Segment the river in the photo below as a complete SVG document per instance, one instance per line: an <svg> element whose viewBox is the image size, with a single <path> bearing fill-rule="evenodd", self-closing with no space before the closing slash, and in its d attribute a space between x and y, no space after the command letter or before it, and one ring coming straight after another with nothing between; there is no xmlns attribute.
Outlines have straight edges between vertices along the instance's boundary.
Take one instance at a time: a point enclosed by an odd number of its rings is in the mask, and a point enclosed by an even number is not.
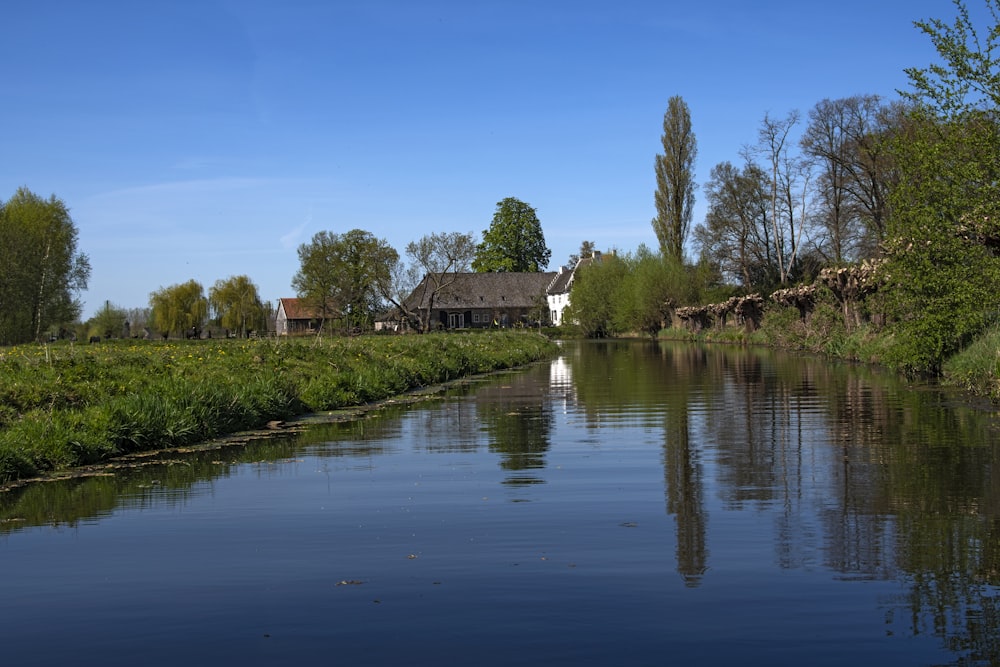
<svg viewBox="0 0 1000 667"><path fill-rule="evenodd" d="M351 422L312 425L301 434L181 455L111 475L32 485L0 495L0 654L5 664L196 665L585 665L1000 665L1000 473L993 475L1000 441L993 415L954 394L866 368L759 349L634 341L568 342L554 361L460 385L428 401L379 409Z"/></svg>

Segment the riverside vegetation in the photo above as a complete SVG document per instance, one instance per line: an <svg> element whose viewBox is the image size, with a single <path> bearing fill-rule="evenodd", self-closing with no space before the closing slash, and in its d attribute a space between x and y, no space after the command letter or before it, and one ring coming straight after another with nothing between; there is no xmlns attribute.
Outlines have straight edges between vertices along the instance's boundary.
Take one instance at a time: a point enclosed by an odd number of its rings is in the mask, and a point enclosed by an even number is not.
<svg viewBox="0 0 1000 667"><path fill-rule="evenodd" d="M660 339L760 345L782 349L802 351L838 359L881 366L897 371L907 371L894 358L893 350L900 345L898 332L866 322L858 326L848 327L836 301L828 291L820 289L817 293L816 303L806 318L795 308L772 304L765 308L759 329L749 332L737 322L722 326L711 326L695 333L684 327L670 327L659 332ZM985 327L981 333L955 352L943 358L937 376L943 385L955 387L975 395L988 397L995 402L1000 401L1000 322Z"/></svg>
<svg viewBox="0 0 1000 667"><path fill-rule="evenodd" d="M98 345L58 344L17 346L0 349L0 484L59 470L106 461L127 454L192 444L299 415L365 404L457 378L519 366L554 354L555 344L541 335L527 332L485 332L477 335L369 336L354 338L273 340L106 341Z"/></svg>

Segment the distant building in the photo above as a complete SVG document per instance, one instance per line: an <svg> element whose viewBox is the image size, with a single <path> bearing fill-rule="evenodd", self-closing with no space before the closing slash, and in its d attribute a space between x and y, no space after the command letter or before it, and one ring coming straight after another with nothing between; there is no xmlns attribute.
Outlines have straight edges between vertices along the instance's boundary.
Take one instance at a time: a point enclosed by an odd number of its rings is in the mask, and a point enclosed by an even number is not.
<svg viewBox="0 0 1000 667"><path fill-rule="evenodd" d="M548 324L547 289L559 274L555 272L493 272L487 273L428 274L404 302L406 310L429 323L428 329L447 329L503 327L522 325Z"/></svg>
<svg viewBox="0 0 1000 667"><path fill-rule="evenodd" d="M316 333L323 320L323 316L320 309L307 305L303 299L295 298L279 298L275 321L275 331L277 336Z"/></svg>
<svg viewBox="0 0 1000 667"><path fill-rule="evenodd" d="M578 260L575 266L569 269L561 266L557 275L547 289L547 299L550 313L549 317L553 326L560 326L564 324L564 313L570 302L570 295L577 272L581 268L596 262L600 262L602 258L601 252L595 251L590 257L582 258Z"/></svg>

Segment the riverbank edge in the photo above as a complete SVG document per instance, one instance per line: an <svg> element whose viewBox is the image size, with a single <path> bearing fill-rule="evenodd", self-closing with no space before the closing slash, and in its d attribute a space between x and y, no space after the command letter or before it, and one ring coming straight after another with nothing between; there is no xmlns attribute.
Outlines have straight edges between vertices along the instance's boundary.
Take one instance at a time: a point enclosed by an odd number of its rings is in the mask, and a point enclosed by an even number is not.
<svg viewBox="0 0 1000 667"><path fill-rule="evenodd" d="M103 357L82 346L71 352L76 357L53 369L54 351L4 349L0 361L21 373L21 383L52 403L25 410L0 430L0 492L33 481L65 478L75 473L106 474L111 463L131 464L167 451L178 451L226 439L287 433L291 425L338 414L355 414L392 401L417 400L426 392L433 394L450 383L517 368L555 356L559 348L553 340L530 332L493 332L485 333L394 337L386 336L255 344L237 360L236 342L186 343L165 353L158 344L108 346ZM108 392L93 379L120 372L129 361L141 361L142 383L129 368L123 371L137 382L137 388L122 393ZM56 395L54 386L76 398L86 392L97 393L82 407L55 408L65 397ZM66 377L85 368L87 374L80 389L67 382ZM9 397L10 387L0 385L0 393ZM193 423L198 428L184 433L183 427Z"/></svg>
<svg viewBox="0 0 1000 667"><path fill-rule="evenodd" d="M544 357L527 363L482 373L468 375L430 386L414 388L403 393L367 403L326 411L305 413L282 420L273 420L264 427L231 433L191 445L163 448L122 455L97 464L84 465L50 471L31 477L20 478L0 484L0 494L34 484L55 482L114 474L118 471L170 464L173 456L200 452L242 447L255 442L285 437L293 437L313 426L357 420L389 407L412 405L441 398L446 392L457 387L473 385L504 374L514 373L548 360Z"/></svg>
<svg viewBox="0 0 1000 667"><path fill-rule="evenodd" d="M834 317L822 317L817 321L803 321L790 309L765 314L759 329L749 333L740 328L707 329L697 333L674 327L661 330L656 339L721 344L757 345L774 349L812 354L835 360L874 366L904 375L903 371L885 362L886 352L894 343L894 335L866 324L849 333ZM987 399L994 404L1000 403L1000 326L994 326L987 329L962 349L943 361L940 376L920 375L921 380L934 380L944 387L960 390L974 398Z"/></svg>

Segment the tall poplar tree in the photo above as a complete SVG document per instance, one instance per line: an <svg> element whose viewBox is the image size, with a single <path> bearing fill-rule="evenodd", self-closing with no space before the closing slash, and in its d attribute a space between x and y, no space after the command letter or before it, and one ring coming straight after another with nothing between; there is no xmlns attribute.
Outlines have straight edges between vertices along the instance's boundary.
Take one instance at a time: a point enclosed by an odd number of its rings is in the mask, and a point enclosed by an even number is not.
<svg viewBox="0 0 1000 667"><path fill-rule="evenodd" d="M679 95L669 99L663 122L663 133L661 139L664 153L655 155L655 168L657 188L654 197L656 212L652 225L657 236L662 254L679 262L683 260L685 241L689 232L693 212L695 183L694 176L694 167L697 154L697 142L693 132L689 108Z"/></svg>

